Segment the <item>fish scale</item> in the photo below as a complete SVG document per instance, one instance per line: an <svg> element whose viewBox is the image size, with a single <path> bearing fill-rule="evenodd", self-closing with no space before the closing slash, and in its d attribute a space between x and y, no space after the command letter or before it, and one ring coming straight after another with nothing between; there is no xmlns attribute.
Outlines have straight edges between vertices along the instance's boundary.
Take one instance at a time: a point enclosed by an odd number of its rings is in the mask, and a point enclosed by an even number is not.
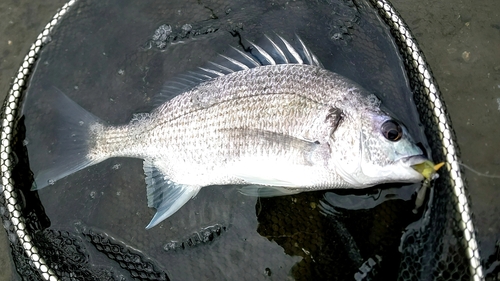
<svg viewBox="0 0 500 281"><path fill-rule="evenodd" d="M178 117L193 110L205 108L192 100L200 100L220 103L226 101L245 97L269 94L296 93L319 103L332 105L350 101L349 103L355 103L359 106L367 105L362 96L359 92L358 87L355 83L339 75L316 66L292 64L284 65L268 65L257 68L235 72L203 83L171 101L160 106L157 110L165 113L165 122Z"/></svg>
<svg viewBox="0 0 500 281"><path fill-rule="evenodd" d="M217 138L211 132L221 129L232 129L243 128L251 130L263 130L287 135L308 141L326 140L332 129L327 120L328 111L330 106L316 102L306 97L308 93L302 95L286 93L278 94L266 93L253 95L242 95L236 99L224 99L224 102L216 103L202 110L194 108L188 104L193 111L180 115L170 111L159 110L144 120L136 122L132 126L112 127L95 135L102 137L101 143L96 143L99 152L93 153L91 148L91 153L105 158L123 156L145 158L158 158L158 154L177 161L173 155L175 151L181 151L189 144L189 151L198 156L191 159L194 163L199 159L210 159L212 163L215 155L203 156L211 153L207 146L220 147L229 141L225 138ZM150 145L135 142L136 138L151 140L157 146L153 149L146 150ZM219 149L215 152L231 157L228 153ZM248 147L250 152L256 147ZM176 118L169 119L167 114ZM189 99L189 92L184 100ZM156 122L160 120L170 120L163 122ZM177 110L184 111L181 107ZM234 138L229 142L235 142ZM176 102L175 98L172 103Z"/></svg>

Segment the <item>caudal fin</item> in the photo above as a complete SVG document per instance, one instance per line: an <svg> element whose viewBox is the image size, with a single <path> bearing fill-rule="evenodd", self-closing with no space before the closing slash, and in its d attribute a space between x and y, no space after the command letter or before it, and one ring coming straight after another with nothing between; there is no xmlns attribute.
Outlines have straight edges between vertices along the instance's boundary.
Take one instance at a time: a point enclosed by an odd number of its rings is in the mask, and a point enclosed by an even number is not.
<svg viewBox="0 0 500 281"><path fill-rule="evenodd" d="M56 181L80 170L104 160L88 159L89 145L89 141L93 132L92 127L103 123L100 119L84 109L69 98L58 89L54 88L53 92L50 96L51 102L56 113L54 122L57 127L53 133L55 138L55 144L51 150L51 158L50 162L46 163L46 168L36 173L33 185L31 190L37 190L52 184Z"/></svg>

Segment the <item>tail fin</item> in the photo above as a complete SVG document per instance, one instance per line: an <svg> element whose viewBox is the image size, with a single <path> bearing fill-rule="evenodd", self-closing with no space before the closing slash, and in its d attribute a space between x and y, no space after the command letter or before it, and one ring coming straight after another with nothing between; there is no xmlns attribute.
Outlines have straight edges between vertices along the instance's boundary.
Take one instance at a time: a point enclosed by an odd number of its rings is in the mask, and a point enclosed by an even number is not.
<svg viewBox="0 0 500 281"><path fill-rule="evenodd" d="M57 88L55 88L51 97L53 106L55 113L55 121L56 130L54 131L56 142L51 152L53 156L51 162L46 165L47 168L35 174L35 182L33 183L32 190L36 190L52 184L56 181L78 171L102 161L105 159L96 160L88 158L89 146L89 142L93 133L92 127L104 124L100 119L84 109L69 98Z"/></svg>

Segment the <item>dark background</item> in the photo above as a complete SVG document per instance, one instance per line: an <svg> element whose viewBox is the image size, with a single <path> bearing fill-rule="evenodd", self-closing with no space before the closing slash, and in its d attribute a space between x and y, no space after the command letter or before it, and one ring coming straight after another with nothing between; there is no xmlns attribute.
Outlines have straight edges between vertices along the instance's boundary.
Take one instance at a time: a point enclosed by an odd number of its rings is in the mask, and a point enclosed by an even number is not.
<svg viewBox="0 0 500 281"><path fill-rule="evenodd" d="M450 0L444 1L420 0L422 1L392 0L394 5L411 29L425 55L439 85L452 120L452 124L457 134L463 162L481 173L492 175L500 175L500 148L498 124L500 117L500 2L487 0L467 1ZM38 35L56 12L67 1L61 0L35 1L17 0L2 0L0 6L0 100L7 94L12 80L30 47ZM483 258L486 258L494 252L494 244L500 237L500 207L496 203L500 197L500 179L477 174L467 169L467 176ZM10 260L8 242L5 232L0 230L0 280L11 280L13 268Z"/></svg>

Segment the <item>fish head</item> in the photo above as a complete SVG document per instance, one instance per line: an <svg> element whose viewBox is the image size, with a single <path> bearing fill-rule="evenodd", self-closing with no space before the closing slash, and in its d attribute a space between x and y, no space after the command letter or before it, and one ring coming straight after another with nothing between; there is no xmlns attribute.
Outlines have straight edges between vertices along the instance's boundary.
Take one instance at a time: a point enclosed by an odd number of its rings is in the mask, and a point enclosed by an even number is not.
<svg viewBox="0 0 500 281"><path fill-rule="evenodd" d="M339 157L332 156L336 171L351 187L363 188L379 184L395 182L407 183L420 181L424 179L423 175L411 167L429 160L424 155L422 150L417 146L407 129L402 123L380 110L366 111L348 118L342 132L333 139L343 156Z"/></svg>

